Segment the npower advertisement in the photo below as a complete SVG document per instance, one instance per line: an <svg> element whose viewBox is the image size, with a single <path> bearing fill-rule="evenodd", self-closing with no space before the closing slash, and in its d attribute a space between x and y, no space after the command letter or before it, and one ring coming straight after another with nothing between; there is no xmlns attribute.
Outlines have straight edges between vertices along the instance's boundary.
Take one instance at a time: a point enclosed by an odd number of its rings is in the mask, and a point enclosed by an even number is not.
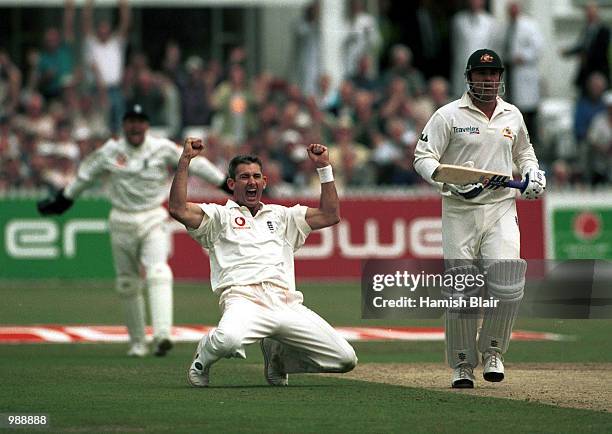
<svg viewBox="0 0 612 434"><path fill-rule="evenodd" d="M362 261L368 259L425 259L441 257L441 204L437 197L394 196L389 198L372 196L361 197L343 198L341 206L342 221L334 227L312 233L303 247L297 252L295 269L297 278L324 279L358 279L361 275ZM105 278L114 277L108 232L107 217L111 206L103 199L84 199L77 201L74 207L61 217L45 218L37 216L34 199L1 199L0 234L0 278ZM174 237L170 263L177 279L207 279L209 275L208 257L198 244L189 237L181 225L171 220L167 224ZM544 258L544 221L542 202L519 201L518 208L521 230L522 256L527 259ZM309 206L317 206L317 200L274 201L286 205L300 203Z"/></svg>

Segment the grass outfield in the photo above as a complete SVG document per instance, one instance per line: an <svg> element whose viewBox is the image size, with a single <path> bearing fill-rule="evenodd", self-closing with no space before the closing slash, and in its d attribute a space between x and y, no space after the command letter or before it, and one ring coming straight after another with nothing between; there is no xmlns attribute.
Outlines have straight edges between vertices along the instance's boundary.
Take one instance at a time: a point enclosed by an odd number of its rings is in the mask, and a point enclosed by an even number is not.
<svg viewBox="0 0 612 434"><path fill-rule="evenodd" d="M190 389L184 374L196 344L180 344L165 358L132 359L125 357L126 344L38 345L0 345L0 413L49 413L53 432L439 432L569 432L609 432L612 421L611 413L549 406L532 402L489 398L316 375L291 376L289 388L271 388L264 384L260 351L256 345L247 348L248 360L221 360L211 371L211 389ZM0 320L3 324L123 324L118 301L109 282L56 282L41 283L0 283ZM547 331L575 336L577 340L568 342L513 342L507 358L510 362L612 362L612 342L609 332L612 320L519 320L516 328ZM405 325L440 326L442 321L360 320L360 294L358 284L301 284L307 305L336 325ZM354 344L362 366L372 363L405 363L442 362L443 342L364 342ZM205 285L179 284L175 290L175 319L177 324L215 324L219 317L216 299Z"/></svg>

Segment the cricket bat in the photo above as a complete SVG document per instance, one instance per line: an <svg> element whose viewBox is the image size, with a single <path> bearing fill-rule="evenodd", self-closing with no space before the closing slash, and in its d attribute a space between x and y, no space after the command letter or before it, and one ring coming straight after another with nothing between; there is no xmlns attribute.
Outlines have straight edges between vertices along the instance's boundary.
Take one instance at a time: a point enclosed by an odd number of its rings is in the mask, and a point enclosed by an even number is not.
<svg viewBox="0 0 612 434"><path fill-rule="evenodd" d="M476 183L482 183L485 188L494 190L505 187L519 189L522 193L526 188L528 183L528 179L521 181L514 181L511 176L485 170L454 165L440 164L433 173L432 178L434 181L460 185Z"/></svg>

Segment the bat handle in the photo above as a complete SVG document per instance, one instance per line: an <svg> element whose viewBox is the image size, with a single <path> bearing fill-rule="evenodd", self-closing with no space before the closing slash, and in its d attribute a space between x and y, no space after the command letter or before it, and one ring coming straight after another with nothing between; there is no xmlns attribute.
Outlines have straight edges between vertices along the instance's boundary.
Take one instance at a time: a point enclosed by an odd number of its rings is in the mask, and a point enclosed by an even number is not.
<svg viewBox="0 0 612 434"><path fill-rule="evenodd" d="M514 188L518 189L521 193L525 191L530 180L526 179L522 181L511 180L507 181L505 186L510 188Z"/></svg>

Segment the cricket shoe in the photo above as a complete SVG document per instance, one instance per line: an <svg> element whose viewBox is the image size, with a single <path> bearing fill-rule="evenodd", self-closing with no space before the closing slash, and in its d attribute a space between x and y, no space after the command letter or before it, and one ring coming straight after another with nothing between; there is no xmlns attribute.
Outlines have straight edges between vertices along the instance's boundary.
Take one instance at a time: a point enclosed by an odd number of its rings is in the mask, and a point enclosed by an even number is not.
<svg viewBox="0 0 612 434"><path fill-rule="evenodd" d="M133 343L127 353L128 356L133 357L144 357L148 355L149 353L148 347L147 347L146 343L142 342L135 342L137 343Z"/></svg>
<svg viewBox="0 0 612 434"><path fill-rule="evenodd" d="M493 382L501 382L504 378L504 371L503 358L499 352L495 351L488 351L482 354L483 368L483 376L486 381Z"/></svg>
<svg viewBox="0 0 612 434"><path fill-rule="evenodd" d="M188 370L188 382L194 387L208 387L209 383L209 372L210 366L206 366L201 358L201 354L204 343L208 340L208 335L198 343L194 357L194 359Z"/></svg>
<svg viewBox="0 0 612 434"><path fill-rule="evenodd" d="M154 355L160 357L162 357L166 355L169 350L173 348L173 343L167 338L162 338L164 339L156 340L155 343L155 348Z"/></svg>
<svg viewBox="0 0 612 434"><path fill-rule="evenodd" d="M281 344L270 338L263 338L260 343L262 352L264 359L264 375L269 385L276 386L288 386L288 374L284 372L281 362L281 358L279 353Z"/></svg>
<svg viewBox="0 0 612 434"><path fill-rule="evenodd" d="M453 370L452 381L452 388L474 388L474 384L475 378L473 372L473 367L465 363L463 363Z"/></svg>

